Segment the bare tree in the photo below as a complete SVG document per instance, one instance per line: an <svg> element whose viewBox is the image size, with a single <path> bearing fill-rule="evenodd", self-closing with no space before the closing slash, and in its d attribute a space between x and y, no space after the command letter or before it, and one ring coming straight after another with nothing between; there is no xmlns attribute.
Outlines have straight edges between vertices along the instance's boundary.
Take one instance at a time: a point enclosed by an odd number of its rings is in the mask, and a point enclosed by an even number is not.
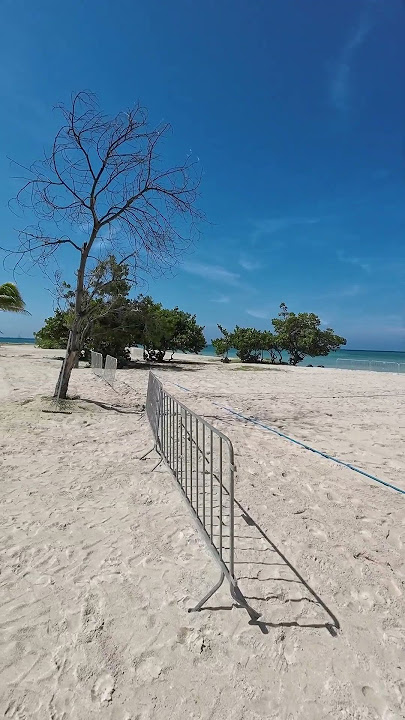
<svg viewBox="0 0 405 720"><path fill-rule="evenodd" d="M65 399L72 370L79 356L81 329L86 323L85 285L88 260L94 259L98 241L108 231L109 247L119 260L136 267L142 262L173 263L192 238L202 214L195 206L200 178L195 162L188 156L182 164L165 169L157 150L170 127L167 123L150 129L146 110L141 105L110 118L101 112L96 97L85 91L73 96L70 106L57 106L65 121L56 135L50 154L40 161L24 169L24 184L16 198L19 205L35 213L37 223L19 232L19 247L11 252L17 255L16 265L21 265L27 258L45 268L58 249L65 245L78 253L78 262L70 346L57 386L61 382L60 397ZM89 228L84 242L77 241L77 229Z"/></svg>

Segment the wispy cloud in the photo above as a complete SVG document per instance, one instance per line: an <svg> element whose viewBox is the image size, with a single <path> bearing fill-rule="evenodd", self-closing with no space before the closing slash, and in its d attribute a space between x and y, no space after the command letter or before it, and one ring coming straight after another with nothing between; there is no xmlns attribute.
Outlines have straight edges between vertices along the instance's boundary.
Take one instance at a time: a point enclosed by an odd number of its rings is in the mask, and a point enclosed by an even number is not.
<svg viewBox="0 0 405 720"><path fill-rule="evenodd" d="M314 300L330 300L337 301L341 299L349 298L353 298L362 294L368 289L363 285L357 283L330 290L330 291L313 297Z"/></svg>
<svg viewBox="0 0 405 720"><path fill-rule="evenodd" d="M219 295L219 296L212 298L211 301L216 303L225 304L230 302L230 297L225 295Z"/></svg>
<svg viewBox="0 0 405 720"><path fill-rule="evenodd" d="M361 335L365 334L379 338L390 336L395 340L398 336L402 341L402 346L405 333L405 320L401 315L395 314L391 314L381 315L373 313L374 314L362 314L349 318L345 318L345 326L353 333Z"/></svg>
<svg viewBox="0 0 405 720"><path fill-rule="evenodd" d="M233 286L238 286L240 283L240 275L219 266L195 262L185 262L182 267L185 272L202 277L206 280L222 283Z"/></svg>
<svg viewBox="0 0 405 720"><path fill-rule="evenodd" d="M364 291L364 287L359 284L354 284L343 288L335 294L339 297L355 297L363 293Z"/></svg>
<svg viewBox="0 0 405 720"><path fill-rule="evenodd" d="M287 217L270 218L259 220L254 223L255 227L254 231L252 234L252 241L254 242L258 240L262 237L272 235L291 226L310 225L316 224L320 222L320 218L308 218L293 216L285 216Z"/></svg>
<svg viewBox="0 0 405 720"><path fill-rule="evenodd" d="M345 263L360 267L364 272L371 273L371 268L370 264L363 259L346 255L344 251L338 250L337 255L339 261Z"/></svg>
<svg viewBox="0 0 405 720"><path fill-rule="evenodd" d="M270 315L269 311L265 309L259 309L261 308L258 309L246 310L246 314L247 314L253 317L263 319L268 319Z"/></svg>
<svg viewBox="0 0 405 720"><path fill-rule="evenodd" d="M336 298L350 298L358 296L364 292L364 287L359 284L353 284L335 291L331 295L331 297Z"/></svg>
<svg viewBox="0 0 405 720"><path fill-rule="evenodd" d="M239 260L239 265L243 268L248 271L251 271L259 269L261 267L261 263L257 260L253 260L244 255L242 255Z"/></svg>
<svg viewBox="0 0 405 720"><path fill-rule="evenodd" d="M354 57L365 41L370 32L372 25L368 13L363 13L359 19L356 25L352 28L348 37L340 52L334 71L329 90L331 102L336 109L341 113L345 113L348 109L350 96L350 83L351 67Z"/></svg>

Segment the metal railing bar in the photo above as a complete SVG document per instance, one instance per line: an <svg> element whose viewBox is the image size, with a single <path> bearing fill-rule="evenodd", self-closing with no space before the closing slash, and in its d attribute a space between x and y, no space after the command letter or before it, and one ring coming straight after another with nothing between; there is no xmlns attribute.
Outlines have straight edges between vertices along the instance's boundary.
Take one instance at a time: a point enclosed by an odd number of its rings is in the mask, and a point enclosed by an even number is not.
<svg viewBox="0 0 405 720"><path fill-rule="evenodd" d="M219 502L220 518L219 542L220 554L222 560L222 529L223 517L222 494L222 467L223 459L222 455L223 453L222 442L222 438L220 438L219 455L219 464L220 486L220 498Z"/></svg>
<svg viewBox="0 0 405 720"><path fill-rule="evenodd" d="M195 480L196 484L195 493L195 505L197 517L199 518L198 511L198 495L199 491L198 480L198 424L196 421L195 428ZM190 450L193 452L193 449Z"/></svg>
<svg viewBox="0 0 405 720"><path fill-rule="evenodd" d="M191 445L190 460L190 497L191 505L193 508L193 454L192 450L193 436L193 417L191 413L190 414L190 441Z"/></svg>
<svg viewBox="0 0 405 720"><path fill-rule="evenodd" d="M206 517L205 494L205 479L206 475L205 468L205 463L203 463L202 473L203 475L203 489L202 493L203 511L203 524L205 528L206 521ZM203 455L204 460L205 458L205 427L203 424L202 429L202 435Z"/></svg>
<svg viewBox="0 0 405 720"><path fill-rule="evenodd" d="M194 521L209 551L221 569L221 579L211 590L192 610L200 610L207 600L220 586L225 575L229 583L232 598L246 609L252 619L256 620L259 616L249 605L239 590L234 573L234 456L232 443L229 438L164 390L160 381L150 371L148 385L146 411L155 439L155 448L173 476Z"/></svg>
<svg viewBox="0 0 405 720"><path fill-rule="evenodd" d="M213 504L213 431L214 430L210 429L210 534L211 542L213 539L213 509L214 511Z"/></svg>

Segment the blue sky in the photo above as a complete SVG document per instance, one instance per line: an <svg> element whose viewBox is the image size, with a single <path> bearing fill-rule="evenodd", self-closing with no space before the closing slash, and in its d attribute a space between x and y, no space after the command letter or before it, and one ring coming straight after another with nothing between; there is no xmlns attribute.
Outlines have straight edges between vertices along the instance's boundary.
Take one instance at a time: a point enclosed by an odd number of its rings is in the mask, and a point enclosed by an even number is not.
<svg viewBox="0 0 405 720"><path fill-rule="evenodd" d="M6 204L17 188L8 156L25 163L39 158L52 139L59 120L51 108L59 101L67 101L72 91L92 89L107 112L114 112L139 100L149 109L152 122L170 121L174 131L166 147L168 159L182 158L191 150L204 168L200 204L209 219L198 244L169 277L150 279L148 290L160 302L196 313L209 339L215 335L216 324L267 327L282 300L294 311L313 311L346 338L350 348L405 349L405 44L405 4L400 0L254 0L204 0L150 0L146 3L132 0L59 3L41 0L33 6L22 0L6 0L2 5L0 88L3 111L1 115L0 192L1 244L13 245L21 219L12 214ZM1 316L1 329L5 335L30 335L53 310L51 283L36 272L17 278L32 317ZM67 277L72 275L76 258L73 252L62 260ZM0 268L0 282L10 278L10 273Z"/></svg>

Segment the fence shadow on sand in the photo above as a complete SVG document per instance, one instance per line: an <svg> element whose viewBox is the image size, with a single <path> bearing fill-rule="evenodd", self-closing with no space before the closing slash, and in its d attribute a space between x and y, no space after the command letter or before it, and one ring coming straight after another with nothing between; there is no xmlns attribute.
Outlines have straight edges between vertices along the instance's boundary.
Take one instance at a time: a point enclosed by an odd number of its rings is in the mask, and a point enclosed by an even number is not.
<svg viewBox="0 0 405 720"><path fill-rule="evenodd" d="M254 601L254 607L261 612L260 620L251 620L249 624L258 626L263 634L268 634L269 628L286 627L325 629L332 637L336 637L341 624L327 605L242 505L235 498L235 571L246 599ZM203 610L221 610L232 609L233 603L219 606L204 606Z"/></svg>

